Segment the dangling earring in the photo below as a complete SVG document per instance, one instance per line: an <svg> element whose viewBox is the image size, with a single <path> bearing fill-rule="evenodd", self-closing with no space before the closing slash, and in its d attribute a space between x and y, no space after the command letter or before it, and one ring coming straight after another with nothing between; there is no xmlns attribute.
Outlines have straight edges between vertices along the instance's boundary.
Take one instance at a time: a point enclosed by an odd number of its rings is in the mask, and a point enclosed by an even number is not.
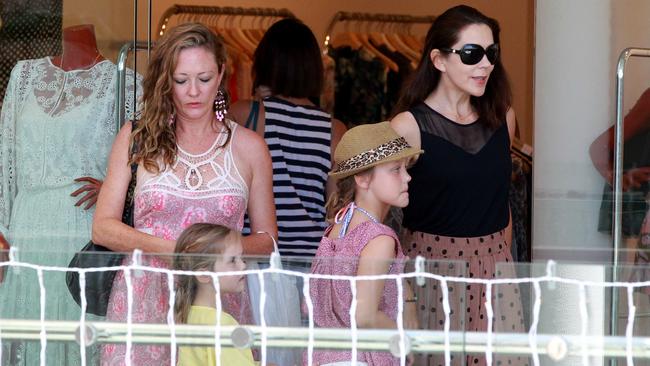
<svg viewBox="0 0 650 366"><path fill-rule="evenodd" d="M227 115L226 104L226 97L223 91L220 89L215 97L214 102L214 110L216 119L220 122L224 120L226 113Z"/></svg>
<svg viewBox="0 0 650 366"><path fill-rule="evenodd" d="M173 111L170 115L168 122L170 126L174 124L175 122L175 114Z"/></svg>

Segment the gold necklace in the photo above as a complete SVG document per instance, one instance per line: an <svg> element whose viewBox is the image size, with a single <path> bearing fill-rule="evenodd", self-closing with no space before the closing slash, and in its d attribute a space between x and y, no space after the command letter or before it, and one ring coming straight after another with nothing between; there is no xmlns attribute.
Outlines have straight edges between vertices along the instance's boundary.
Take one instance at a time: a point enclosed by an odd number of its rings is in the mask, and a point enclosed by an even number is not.
<svg viewBox="0 0 650 366"><path fill-rule="evenodd" d="M452 113L449 108L443 108L438 104L431 103L431 108L446 117L458 123L463 123L470 117L474 116L475 111L471 109L467 114L463 115L459 113ZM450 117L456 117L455 118Z"/></svg>
<svg viewBox="0 0 650 366"><path fill-rule="evenodd" d="M85 66L81 68L76 68L79 69L88 69L94 65L98 61L101 56L101 53L97 52L97 54L94 60L86 66ZM64 54L62 52L60 64L58 67L63 70Z"/></svg>

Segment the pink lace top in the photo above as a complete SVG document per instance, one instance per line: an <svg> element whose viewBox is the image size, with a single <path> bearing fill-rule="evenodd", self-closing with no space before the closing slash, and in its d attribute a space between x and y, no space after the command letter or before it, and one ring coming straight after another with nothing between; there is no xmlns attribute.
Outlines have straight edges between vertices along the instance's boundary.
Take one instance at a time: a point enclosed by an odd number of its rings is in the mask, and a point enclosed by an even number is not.
<svg viewBox="0 0 650 366"><path fill-rule="evenodd" d="M359 256L361 252L370 241L380 235L386 235L392 237L395 241L396 258L389 270L389 274L403 273L405 258L395 232L390 227L371 221L366 221L355 227L342 238L331 239L327 237L331 227L327 230L325 235L322 239L312 265L311 273L353 276L357 274ZM352 299L351 287L349 281L310 279L310 293L314 306L314 321L317 327L336 328L350 328L350 316L349 312ZM378 309L394 320L397 318L397 286L396 281L388 280L384 282L384 291ZM369 366L376 365L399 365L399 359L394 357L389 352L363 352L359 351L357 361L366 362ZM351 351L314 351L314 361L316 365L345 361L351 361Z"/></svg>
<svg viewBox="0 0 650 366"><path fill-rule="evenodd" d="M226 130L222 132L206 152L196 155L185 152L179 146L176 163L156 176L142 167L138 167L134 207L134 227L140 231L169 240L176 240L183 230L194 223L205 222L223 225L236 230L242 230L248 197L248 187L238 171L233 158L232 143L237 127L234 122L226 120L231 129L231 140L225 148L221 147L227 137ZM167 277L155 272L137 272L133 280L133 301L132 320L137 323L167 323L166 315L168 310L169 295ZM171 353L169 345L150 344L146 345L134 345L131 354L131 362L135 365L170 365ZM108 306L106 320L125 323L127 314L127 289L124 275L121 271L116 274ZM236 316L241 323L246 323L250 309L245 297L230 294L224 297L224 309ZM126 346L122 344L107 344L102 347L101 365L125 365ZM141 263L152 267L168 268L168 263L155 256L144 256ZM131 263L128 255L123 263Z"/></svg>
<svg viewBox="0 0 650 366"><path fill-rule="evenodd" d="M186 152L178 146L177 162L156 176L140 166L138 167L134 211L134 227L143 232L169 240L175 240L185 228L195 223L204 222L217 223L241 231L247 206L248 188L234 162L231 142L225 148L221 148L228 136L225 128L206 152L196 155ZM229 124L234 138L237 126L234 122L226 120Z"/></svg>

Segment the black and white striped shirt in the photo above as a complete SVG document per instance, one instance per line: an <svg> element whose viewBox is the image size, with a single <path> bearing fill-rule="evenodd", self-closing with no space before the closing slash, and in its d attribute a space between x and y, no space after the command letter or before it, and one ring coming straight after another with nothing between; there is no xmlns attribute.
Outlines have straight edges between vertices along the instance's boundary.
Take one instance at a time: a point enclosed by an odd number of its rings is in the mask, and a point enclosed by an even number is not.
<svg viewBox="0 0 650 366"><path fill-rule="evenodd" d="M316 107L296 105L283 99L269 97L263 101L265 112L264 136L271 154L273 166L273 186L276 210L280 251L282 255L297 256L314 256L327 225L325 207L327 174L331 167L330 147L332 123L330 115Z"/></svg>

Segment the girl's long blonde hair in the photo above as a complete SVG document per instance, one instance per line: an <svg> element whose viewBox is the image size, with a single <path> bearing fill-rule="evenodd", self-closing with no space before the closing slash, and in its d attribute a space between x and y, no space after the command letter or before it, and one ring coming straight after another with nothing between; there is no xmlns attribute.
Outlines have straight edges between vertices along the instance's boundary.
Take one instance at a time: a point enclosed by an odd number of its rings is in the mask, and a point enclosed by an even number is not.
<svg viewBox="0 0 650 366"><path fill-rule="evenodd" d="M149 171L156 174L175 162L177 152L175 124L170 124L170 117L174 115L173 92L173 74L176 67L179 54L182 50L197 47L204 48L214 55L220 73L226 66L226 49L222 39L205 26L199 23L186 23L170 29L156 44L151 54L147 72L143 81L143 111L141 120L137 123L131 135L131 148L136 147L129 163L141 164ZM224 123L227 129L228 137L224 145L228 143L231 133L228 123ZM227 77L225 72L221 82L222 87ZM221 87L222 92L227 96L225 90Z"/></svg>
<svg viewBox="0 0 650 366"><path fill-rule="evenodd" d="M343 208L350 203L354 201L355 197L356 185L355 176L358 175L372 174L373 168L371 167L353 175L340 179L336 180L336 191L331 194L325 205L326 213L326 219L330 224L334 224L336 214Z"/></svg>
<svg viewBox="0 0 650 366"><path fill-rule="evenodd" d="M212 270L217 257L215 256L223 253L226 247L226 241L229 235L237 232L220 225L205 223L198 223L190 226L179 237L176 244L173 268L177 270L190 271L208 271ZM174 309L176 322L183 323L187 321L188 315L198 289L198 281L196 277L191 275L181 275L176 279L175 287L176 293ZM187 254L182 256L178 254Z"/></svg>

